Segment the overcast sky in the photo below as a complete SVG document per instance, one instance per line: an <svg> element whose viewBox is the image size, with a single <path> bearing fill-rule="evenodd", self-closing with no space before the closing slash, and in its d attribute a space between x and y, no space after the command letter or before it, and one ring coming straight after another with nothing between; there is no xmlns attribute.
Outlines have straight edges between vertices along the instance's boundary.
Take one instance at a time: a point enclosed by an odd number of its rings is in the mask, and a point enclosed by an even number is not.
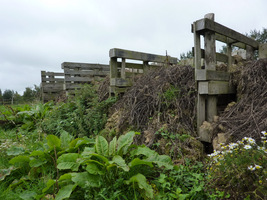
<svg viewBox="0 0 267 200"><path fill-rule="evenodd" d="M2 92L7 89L17 91L22 94L26 87L32 87L41 83L41 70L61 72L61 62L79 62L109 64L109 48L120 48L162 55L167 51L170 56L179 57L181 53L191 50L193 43L193 36L191 32L191 23L202 18L208 13L215 13L215 21L242 33L248 33L253 29L260 30L267 27L267 0L155 0L0 0L0 88Z"/></svg>

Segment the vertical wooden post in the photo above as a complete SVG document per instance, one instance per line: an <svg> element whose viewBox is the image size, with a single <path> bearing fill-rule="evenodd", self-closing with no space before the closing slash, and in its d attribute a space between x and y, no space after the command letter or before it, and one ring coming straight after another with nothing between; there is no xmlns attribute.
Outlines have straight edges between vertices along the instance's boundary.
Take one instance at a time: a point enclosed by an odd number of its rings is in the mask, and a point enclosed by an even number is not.
<svg viewBox="0 0 267 200"><path fill-rule="evenodd" d="M126 78L125 70L126 66L125 58L122 58L121 72L121 78L124 79Z"/></svg>
<svg viewBox="0 0 267 200"><path fill-rule="evenodd" d="M252 47L248 45L246 45L246 60L253 60L254 56L254 51L253 47Z"/></svg>
<svg viewBox="0 0 267 200"><path fill-rule="evenodd" d="M215 37L215 32L211 31L206 31L204 37L205 57L205 70L211 70L215 71L216 69L216 56ZM206 108L207 114L207 119L209 122L213 121L214 116L217 115L217 96L213 95L208 95L207 100L207 110ZM214 14L212 13L205 15L205 18L207 18L213 21L214 21Z"/></svg>
<svg viewBox="0 0 267 200"><path fill-rule="evenodd" d="M265 58L267 58L267 44L260 44L259 47L259 57L260 59Z"/></svg>
<svg viewBox="0 0 267 200"><path fill-rule="evenodd" d="M201 49L200 34L196 32L195 26L195 22L193 23L194 39L194 57L195 73L195 77L197 77L197 70L200 69L201 69ZM199 128L205 120L205 108L206 110L205 101L205 96L203 95L198 94L197 105L197 127ZM196 82L198 88L198 81L197 83ZM197 130L198 132L200 131L198 130Z"/></svg>
<svg viewBox="0 0 267 200"><path fill-rule="evenodd" d="M143 65L144 67L143 68L145 74L149 69L149 62L147 61L143 61Z"/></svg>
<svg viewBox="0 0 267 200"><path fill-rule="evenodd" d="M232 64L232 45L231 44L227 44L227 52L228 60L227 71L229 71L229 69Z"/></svg>
<svg viewBox="0 0 267 200"><path fill-rule="evenodd" d="M118 67L117 58L115 57L111 57L110 60L110 81L112 84L112 81L118 77ZM110 95L115 92L116 86L117 85L111 84L110 89ZM116 84L116 79L115 82Z"/></svg>

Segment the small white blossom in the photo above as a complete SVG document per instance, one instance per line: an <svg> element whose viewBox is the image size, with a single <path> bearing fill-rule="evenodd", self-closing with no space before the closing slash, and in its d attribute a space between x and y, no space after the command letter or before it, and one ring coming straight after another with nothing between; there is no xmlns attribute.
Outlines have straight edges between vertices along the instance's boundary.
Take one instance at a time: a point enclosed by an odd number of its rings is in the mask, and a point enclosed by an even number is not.
<svg viewBox="0 0 267 200"><path fill-rule="evenodd" d="M258 165L255 164L255 168L258 169L262 168L262 166Z"/></svg>
<svg viewBox="0 0 267 200"><path fill-rule="evenodd" d="M260 150L265 150L265 147L262 147L258 146L257 149Z"/></svg>
<svg viewBox="0 0 267 200"><path fill-rule="evenodd" d="M253 148L249 145L246 145L245 144L244 149L250 149Z"/></svg>
<svg viewBox="0 0 267 200"><path fill-rule="evenodd" d="M267 136L267 132L265 131L260 132L264 135L262 136Z"/></svg>
<svg viewBox="0 0 267 200"><path fill-rule="evenodd" d="M254 171L256 168L251 165L251 166L248 167L248 170Z"/></svg>

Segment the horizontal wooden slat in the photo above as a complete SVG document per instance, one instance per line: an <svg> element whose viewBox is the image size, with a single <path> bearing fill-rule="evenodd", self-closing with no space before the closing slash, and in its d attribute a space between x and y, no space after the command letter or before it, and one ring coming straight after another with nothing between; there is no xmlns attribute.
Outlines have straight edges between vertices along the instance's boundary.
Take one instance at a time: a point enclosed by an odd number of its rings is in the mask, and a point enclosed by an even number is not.
<svg viewBox="0 0 267 200"><path fill-rule="evenodd" d="M90 82L94 79L90 77L65 77L65 82L73 82L71 81L76 82Z"/></svg>
<svg viewBox="0 0 267 200"><path fill-rule="evenodd" d="M47 82L45 81L54 82L64 82L64 78L57 78L47 77L49 78L45 77L43 79L42 77L42 82Z"/></svg>
<svg viewBox="0 0 267 200"><path fill-rule="evenodd" d="M234 30L222 25L207 18L206 18L196 21L196 31L202 32L205 30L210 30L215 32L221 35L223 35L237 42L240 42L250 46L254 48L254 49L258 49L259 45L260 44L256 41Z"/></svg>
<svg viewBox="0 0 267 200"><path fill-rule="evenodd" d="M146 53L134 51L127 50L115 48L111 49L110 48L109 55L111 57L122 58L129 59L145 61L150 62L156 62L163 63L167 61L169 63L173 64L177 64L177 58L168 56L168 57L160 55Z"/></svg>
<svg viewBox="0 0 267 200"><path fill-rule="evenodd" d="M62 72L51 72L41 71L41 75L44 76L64 76L64 73Z"/></svg>
<svg viewBox="0 0 267 200"><path fill-rule="evenodd" d="M94 69L109 70L109 65L104 64L100 64L86 63L81 63L67 62L63 62L61 65L62 69L67 68L73 68L88 69Z"/></svg>
<svg viewBox="0 0 267 200"><path fill-rule="evenodd" d="M115 78L111 78L110 81L110 86L124 87L128 87L132 85L132 81L129 79Z"/></svg>
<svg viewBox="0 0 267 200"><path fill-rule="evenodd" d="M202 82L198 82L198 88L199 94L217 95L224 94L232 94L236 92L235 88L233 86L229 85L229 82L225 81L204 81Z"/></svg>
<svg viewBox="0 0 267 200"><path fill-rule="evenodd" d="M64 69L65 76L66 75L84 75L99 76L105 76L109 75L109 71L91 71L85 70L87 71L83 70L84 71L76 70Z"/></svg>
<svg viewBox="0 0 267 200"><path fill-rule="evenodd" d="M218 81L229 81L230 75L229 73L221 71L205 70L204 69L202 70L196 69L196 80L199 81L211 80Z"/></svg>

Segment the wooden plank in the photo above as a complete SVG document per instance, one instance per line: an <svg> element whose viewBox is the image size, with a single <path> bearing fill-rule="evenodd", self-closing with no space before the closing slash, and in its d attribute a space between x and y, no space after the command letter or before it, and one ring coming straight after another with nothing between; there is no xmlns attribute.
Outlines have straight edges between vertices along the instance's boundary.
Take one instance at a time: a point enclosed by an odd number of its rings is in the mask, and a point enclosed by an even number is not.
<svg viewBox="0 0 267 200"><path fill-rule="evenodd" d="M118 94L125 93L125 91L129 88L125 87L121 87L123 88L111 86L109 89L110 93L112 94L116 94L117 95Z"/></svg>
<svg viewBox="0 0 267 200"><path fill-rule="evenodd" d="M109 55L112 58L121 58L137 60L145 61L150 62L155 62L164 63L168 58L168 62L171 64L177 64L177 61L178 59L174 57L170 57L166 58L166 56L159 55L146 53L134 51L127 50L115 48L111 49L110 48Z"/></svg>
<svg viewBox="0 0 267 200"><path fill-rule="evenodd" d="M259 49L259 58L262 59L267 58L267 44L260 44Z"/></svg>
<svg viewBox="0 0 267 200"><path fill-rule="evenodd" d="M199 128L205 120L206 107L206 103L205 96L203 95L198 94L197 103L197 124L198 130L197 130L199 134Z"/></svg>
<svg viewBox="0 0 267 200"><path fill-rule="evenodd" d="M196 25L195 27L196 31L200 31L202 33L206 31L207 30L213 31L217 33L225 36L234 40L238 42L244 43L244 44L252 46L254 49L258 49L259 45L260 44L256 41L234 30L220 24L209 19L205 18L202 19L197 21L196 20Z"/></svg>
<svg viewBox="0 0 267 200"><path fill-rule="evenodd" d="M220 53L217 53L216 51L216 61L227 63L228 63L228 56L224 54ZM205 50L203 49L201 49L201 58L205 58ZM234 59L233 55L232 57L231 55L231 59ZM195 48L193 46L193 52Z"/></svg>
<svg viewBox="0 0 267 200"><path fill-rule="evenodd" d="M121 71L121 78L124 79L126 78L126 76L125 72L126 64L125 58L122 58Z"/></svg>
<svg viewBox="0 0 267 200"><path fill-rule="evenodd" d="M48 76L62 76L63 78L64 74L65 73L57 72L51 72L41 71L41 75Z"/></svg>
<svg viewBox="0 0 267 200"><path fill-rule="evenodd" d="M209 95L207 98L207 120L208 122L212 122L214 120L214 116L218 115L217 114L217 98L219 98L215 95Z"/></svg>
<svg viewBox="0 0 267 200"><path fill-rule="evenodd" d="M245 44L232 39L220 34L216 33L215 36L216 40L220 41L221 42L235 46L240 48L245 49L246 45Z"/></svg>
<svg viewBox="0 0 267 200"><path fill-rule="evenodd" d="M252 47L248 45L246 47L246 60L253 60L254 58L254 51L253 47Z"/></svg>
<svg viewBox="0 0 267 200"><path fill-rule="evenodd" d="M50 82L52 81L55 82L64 82L64 78L58 78L48 77L44 77L43 79L42 77L42 82L48 82L46 81Z"/></svg>
<svg viewBox="0 0 267 200"><path fill-rule="evenodd" d="M236 92L235 88L233 86L229 85L229 82L225 81L202 81L204 82L199 82L198 89L199 94L217 95L222 94L232 94Z"/></svg>
<svg viewBox="0 0 267 200"><path fill-rule="evenodd" d="M205 58L205 69L210 70L216 70L216 56L215 39L215 32L213 31L205 31L204 36L204 40ZM208 19L212 24L214 21L214 14L212 15L205 15L205 19ZM206 18L208 17L212 18L210 19Z"/></svg>
<svg viewBox="0 0 267 200"><path fill-rule="evenodd" d="M66 77L65 80L66 82L70 81L68 82L92 82L90 81L94 80L94 78L88 77Z"/></svg>
<svg viewBox="0 0 267 200"><path fill-rule="evenodd" d="M88 69L96 69L109 70L109 65L104 64L92 63L83 63L67 62L63 62L61 65L62 69L67 68L73 68Z"/></svg>
<svg viewBox="0 0 267 200"><path fill-rule="evenodd" d="M229 81L230 77L230 74L228 72L220 71L208 70L202 69L198 69L200 70L196 70L196 80L199 81L213 80L216 81Z"/></svg>
<svg viewBox="0 0 267 200"><path fill-rule="evenodd" d="M194 28L194 49L193 53L194 51L194 61L195 69L201 69L201 47L200 38L200 34L195 31L196 29ZM193 25L193 28L194 26L195 28L195 22Z"/></svg>
<svg viewBox="0 0 267 200"><path fill-rule="evenodd" d="M117 78L118 76L118 69L117 58L110 58L110 78Z"/></svg>
<svg viewBox="0 0 267 200"><path fill-rule="evenodd" d="M132 85L132 83L131 79L114 78L113 78L111 79L110 80L110 86L124 87L128 87Z"/></svg>
<svg viewBox="0 0 267 200"><path fill-rule="evenodd" d="M99 76L105 76L109 75L110 72L108 71L95 71L89 70L91 71L86 70L80 71L82 70L76 70L64 69L65 74L74 75L84 75Z"/></svg>

